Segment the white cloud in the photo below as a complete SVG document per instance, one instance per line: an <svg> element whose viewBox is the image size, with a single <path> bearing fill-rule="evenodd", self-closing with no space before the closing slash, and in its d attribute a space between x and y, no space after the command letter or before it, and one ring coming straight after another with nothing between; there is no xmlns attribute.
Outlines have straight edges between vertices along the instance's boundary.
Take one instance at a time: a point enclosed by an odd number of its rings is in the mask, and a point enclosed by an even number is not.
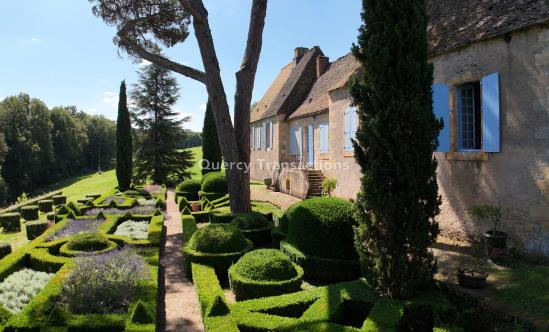
<svg viewBox="0 0 549 332"><path fill-rule="evenodd" d="M106 91L103 95L103 102L110 105L114 107L115 106L118 104L118 95L114 92L110 91Z"/></svg>
<svg viewBox="0 0 549 332"><path fill-rule="evenodd" d="M205 111L207 107L207 105L208 104L204 103L200 105L199 108L201 111Z"/></svg>
<svg viewBox="0 0 549 332"><path fill-rule="evenodd" d="M139 67L145 67L151 64L151 62L145 59L141 59L143 60L139 63Z"/></svg>
<svg viewBox="0 0 549 332"><path fill-rule="evenodd" d="M40 41L40 39L39 39L35 37L34 37L30 39L32 40L31 41L35 43L41 42Z"/></svg>

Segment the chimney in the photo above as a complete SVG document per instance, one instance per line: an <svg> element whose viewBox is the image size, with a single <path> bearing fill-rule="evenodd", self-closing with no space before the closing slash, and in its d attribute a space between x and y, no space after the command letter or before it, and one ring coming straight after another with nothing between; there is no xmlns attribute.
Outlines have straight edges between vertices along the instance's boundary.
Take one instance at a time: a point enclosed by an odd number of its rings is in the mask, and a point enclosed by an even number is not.
<svg viewBox="0 0 549 332"><path fill-rule="evenodd" d="M316 60L316 67L317 79L321 77L319 76L322 76L328 68L330 63L329 62L329 57L323 56L318 56Z"/></svg>
<svg viewBox="0 0 549 332"><path fill-rule="evenodd" d="M308 49L304 47L296 47L294 53L294 61L296 65L306 53Z"/></svg>

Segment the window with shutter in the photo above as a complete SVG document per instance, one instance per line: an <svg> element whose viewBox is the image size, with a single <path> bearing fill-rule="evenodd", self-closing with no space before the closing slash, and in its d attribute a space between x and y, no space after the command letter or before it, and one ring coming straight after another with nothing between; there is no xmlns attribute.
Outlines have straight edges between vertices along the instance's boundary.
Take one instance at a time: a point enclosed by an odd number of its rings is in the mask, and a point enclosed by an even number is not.
<svg viewBox="0 0 549 332"><path fill-rule="evenodd" d="M329 150L329 128L327 123L322 123L319 125L320 133L320 152L323 153L327 153Z"/></svg>
<svg viewBox="0 0 549 332"><path fill-rule="evenodd" d="M483 150L486 152L500 152L500 104L499 81L499 73L494 73L485 77L481 80L482 100L482 114Z"/></svg>
<svg viewBox="0 0 549 332"><path fill-rule="evenodd" d="M350 107L345 111L344 115L345 121L344 140L344 149L347 151L353 151L352 141L355 137L357 128L356 110L354 107Z"/></svg>
<svg viewBox="0 0 549 332"><path fill-rule="evenodd" d="M250 149L253 150L254 150L254 128L252 125L250 128Z"/></svg>
<svg viewBox="0 0 549 332"><path fill-rule="evenodd" d="M444 125L442 129L439 133L438 139L439 143L435 151L438 152L450 152L450 119L449 96L449 89L447 85L438 83L433 85L433 111L437 120L442 118Z"/></svg>

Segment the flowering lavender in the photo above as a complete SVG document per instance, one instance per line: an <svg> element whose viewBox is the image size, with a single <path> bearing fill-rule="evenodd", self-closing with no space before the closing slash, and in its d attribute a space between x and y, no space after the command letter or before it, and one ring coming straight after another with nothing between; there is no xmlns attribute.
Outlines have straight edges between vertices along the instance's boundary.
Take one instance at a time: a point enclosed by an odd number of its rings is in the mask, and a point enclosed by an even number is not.
<svg viewBox="0 0 549 332"><path fill-rule="evenodd" d="M138 198L137 200L140 206L155 206L156 204L156 200L154 199Z"/></svg>
<svg viewBox="0 0 549 332"><path fill-rule="evenodd" d="M66 304L71 312L80 314L93 313L105 314L110 313L125 313L139 286L140 281L150 277L150 272L143 258L128 247L99 255L79 257L75 259L76 267L64 282L61 295L62 302Z"/></svg>
<svg viewBox="0 0 549 332"><path fill-rule="evenodd" d="M70 236L81 233L90 232L96 231L103 221L104 220L93 219L77 219L69 220L66 226L55 233L48 238L48 241L56 240L62 238Z"/></svg>
<svg viewBox="0 0 549 332"><path fill-rule="evenodd" d="M109 204L114 201L117 204L123 204L126 199L123 197L121 197L116 195L113 195L109 196L102 201L101 204Z"/></svg>

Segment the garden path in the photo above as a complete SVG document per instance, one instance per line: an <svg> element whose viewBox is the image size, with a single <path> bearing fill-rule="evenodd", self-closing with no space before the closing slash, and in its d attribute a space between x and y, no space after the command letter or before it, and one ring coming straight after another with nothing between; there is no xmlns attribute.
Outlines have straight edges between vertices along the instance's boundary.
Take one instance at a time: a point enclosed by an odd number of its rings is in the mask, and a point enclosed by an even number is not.
<svg viewBox="0 0 549 332"><path fill-rule="evenodd" d="M200 313L200 309L194 287L182 264L183 260L181 249L183 242L181 216L175 200L174 192L169 190L167 200L167 207L165 224L166 230L166 237L161 258L161 265L164 270L164 276L165 298L164 304L165 308L165 331L184 331L186 332L203 331L203 326Z"/></svg>
<svg viewBox="0 0 549 332"><path fill-rule="evenodd" d="M251 197L253 200L264 201L270 202L284 210L296 203L302 200L296 197L279 192L275 192L267 188L263 185L251 185Z"/></svg>

